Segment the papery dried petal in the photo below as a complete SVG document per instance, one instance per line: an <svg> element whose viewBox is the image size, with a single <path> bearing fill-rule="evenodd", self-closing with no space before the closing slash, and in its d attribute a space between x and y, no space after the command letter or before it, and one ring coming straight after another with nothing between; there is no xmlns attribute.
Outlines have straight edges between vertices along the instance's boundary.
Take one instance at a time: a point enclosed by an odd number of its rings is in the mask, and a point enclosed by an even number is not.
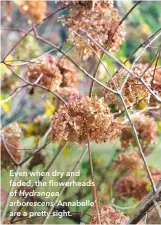
<svg viewBox="0 0 161 225"><path fill-rule="evenodd" d="M61 106L55 114L53 118L52 125L52 132L53 140L68 140L69 142L80 143L87 143L88 139L88 135L90 141L94 141L98 143L109 141L117 137L120 133L121 128L120 124L115 121L114 120L110 111L109 107L105 104L103 99L91 98L84 96L78 97L80 96L76 96L71 99L68 99L67 105ZM63 133L63 135L59 135Z"/></svg>

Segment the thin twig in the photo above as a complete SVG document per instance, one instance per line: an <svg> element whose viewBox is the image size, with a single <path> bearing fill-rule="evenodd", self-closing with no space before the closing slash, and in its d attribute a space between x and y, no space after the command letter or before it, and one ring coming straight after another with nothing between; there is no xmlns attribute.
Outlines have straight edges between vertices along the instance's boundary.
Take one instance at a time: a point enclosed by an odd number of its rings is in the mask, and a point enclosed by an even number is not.
<svg viewBox="0 0 161 225"><path fill-rule="evenodd" d="M91 152L90 145L89 136L88 138L88 152L90 167L91 177L92 181L94 184L93 188L92 186L93 191L93 195L95 206L96 211L97 215L97 223L100 224L101 224L99 209L98 204L97 193L96 189L96 185L94 175L93 165Z"/></svg>
<svg viewBox="0 0 161 225"><path fill-rule="evenodd" d="M132 114L131 117L131 118L135 117L135 116L143 113L150 110L156 110L160 108L161 107L158 106L154 107L148 107L141 110L137 112ZM121 124L124 124L128 122L130 120L127 119L123 121L122 120Z"/></svg>
<svg viewBox="0 0 161 225"><path fill-rule="evenodd" d="M123 68L131 75L139 80L149 91L155 98L158 102L161 102L161 98L155 94L151 88L147 85L143 78L141 78L137 76L133 73L132 73L130 69L129 69L121 62L115 57L112 55L107 51L94 39L88 34L89 33L81 29L78 29L82 32L93 42L107 55L113 60L117 63ZM154 41L155 40L161 36L161 31L154 37Z"/></svg>
<svg viewBox="0 0 161 225"><path fill-rule="evenodd" d="M4 62L6 58L18 45L29 33L33 31L33 28L31 28L20 40L16 43L4 57L2 61L3 62ZM44 18L42 22L35 25L35 27L37 27L42 24L51 17L55 14L62 10L67 8L71 6L71 5L72 4L68 5L57 10L49 15L45 18Z"/></svg>
<svg viewBox="0 0 161 225"><path fill-rule="evenodd" d="M110 46L110 42L111 43L116 31L117 31L118 27L122 25L122 24L125 20L131 13L142 1L143 0L140 0L136 2L132 7L125 15L120 21L114 30L114 31L110 38L108 42L108 46Z"/></svg>
<svg viewBox="0 0 161 225"><path fill-rule="evenodd" d="M65 148L66 146L66 144L64 144L62 148L59 150L57 152L52 159L46 168L45 167L44 174L48 171L49 171L50 168L58 157L59 155L60 157L60 155ZM18 208L16 212L20 212L22 210L23 206L22 206L18 207ZM36 181L42 181L44 177L45 176L40 176L38 180ZM13 216L10 221L11 224L17 216ZM37 190L36 189L38 186L33 185L33 190ZM24 200L27 201L28 201L29 197L28 197Z"/></svg>
<svg viewBox="0 0 161 225"><path fill-rule="evenodd" d="M18 89L11 95L9 97L5 99L0 101L0 104L2 104L7 102L13 99L23 88L24 87L18 87L20 88L16 88Z"/></svg>
<svg viewBox="0 0 161 225"><path fill-rule="evenodd" d="M134 137L135 139L140 152L140 154L144 163L145 168L146 170L151 183L154 193L157 191L155 183L153 179L150 171L145 158L140 142L138 137L136 128L134 124L131 119L131 117L128 110L125 102L121 94L120 93L120 98L122 102L122 103L124 106L126 114L130 124L131 124L131 127L134 134Z"/></svg>
<svg viewBox="0 0 161 225"><path fill-rule="evenodd" d="M152 191L148 194L141 204L137 211L134 214L128 223L129 224L136 224L145 216L148 211L154 207L154 203L153 200L157 201L161 201L161 180L157 183L156 188L157 186L157 191L154 195L154 192Z"/></svg>
<svg viewBox="0 0 161 225"><path fill-rule="evenodd" d="M29 85L33 87L38 87L47 91L48 92L52 93L53 94L58 98L65 104L66 104L66 101L57 93L56 92L46 88L45 87L38 84L29 82L29 81L22 77L18 75L14 69L7 65L8 69L10 69L14 75L15 75L20 79Z"/></svg>
<svg viewBox="0 0 161 225"><path fill-rule="evenodd" d="M101 82L96 79L85 70L80 66L69 56L62 50L56 46L54 45L50 42L46 40L39 36L38 35L37 39L40 40L45 43L51 46L56 49L61 53L73 63L78 69L93 80L97 83L99 84L106 89L113 93L117 94L117 92L110 88L105 85Z"/></svg>
<svg viewBox="0 0 161 225"><path fill-rule="evenodd" d="M53 211L53 210L55 207L59 199L66 188L66 186L64 186L60 189L59 194L60 195L53 200L54 204L53 205L50 209L49 212L49 216L50 216ZM78 165L82 162L83 159L86 155L88 151L87 147L81 155L79 159L76 163L71 172L73 172L77 169ZM47 217L43 220L42 224L46 224L49 218L50 217ZM71 177L70 175L66 181L67 182L69 182L71 178Z"/></svg>
<svg viewBox="0 0 161 225"><path fill-rule="evenodd" d="M131 72L137 62L146 50L157 38L157 35L156 37L148 42L148 43L143 49L140 53L135 59L131 67L130 66L130 70ZM129 75L130 77L129 71L126 75L126 76L120 90L122 91L126 82L127 82ZM143 78L143 76L150 66L145 69L147 70L144 70L140 76L138 77Z"/></svg>

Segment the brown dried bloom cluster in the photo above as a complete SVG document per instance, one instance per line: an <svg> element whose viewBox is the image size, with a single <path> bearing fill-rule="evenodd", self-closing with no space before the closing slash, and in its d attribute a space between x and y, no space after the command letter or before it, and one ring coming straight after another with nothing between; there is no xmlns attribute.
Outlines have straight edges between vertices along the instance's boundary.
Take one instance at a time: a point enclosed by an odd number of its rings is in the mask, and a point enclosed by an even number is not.
<svg viewBox="0 0 161 225"><path fill-rule="evenodd" d="M91 8L93 7L93 10L96 3L98 4L98 2L101 2L103 5L103 3L109 6L109 7L113 7L114 3L114 1L112 0L102 0L104 1L97 0L83 1L75 0L71 2L72 1L66 0L62 0L62 1L65 5L69 5L67 4L72 3L74 5L79 4L83 6L85 6Z"/></svg>
<svg viewBox="0 0 161 225"><path fill-rule="evenodd" d="M126 198L124 197L133 197L139 200L141 200L148 192L146 188L148 184L148 180L144 180L140 178L138 178L132 175L128 175L130 176L122 177L120 178L117 183L115 187L115 189L118 193L119 194L119 198L123 200Z"/></svg>
<svg viewBox="0 0 161 225"><path fill-rule="evenodd" d="M139 151L134 150L132 151L126 152L119 154L117 158L114 162L113 164L113 168L117 168L120 172L120 170L123 171L133 172L143 168L143 162L138 152Z"/></svg>
<svg viewBox="0 0 161 225"><path fill-rule="evenodd" d="M158 101L157 100L152 94L150 97L150 100L149 105L151 106L155 106L156 107L157 105L158 109L149 110L151 111L149 112L150 114L151 115L157 120L161 120L161 103ZM159 98L161 98L161 92L159 92L158 95Z"/></svg>
<svg viewBox="0 0 161 225"><path fill-rule="evenodd" d="M30 82L35 82L40 77L39 84L53 91L57 90L61 87L69 87L76 88L78 83L78 77L75 68L71 62L65 59L57 57L55 57L51 55L47 55L38 61L33 64L30 64L26 73L29 78Z"/></svg>
<svg viewBox="0 0 161 225"><path fill-rule="evenodd" d="M43 75L39 82L38 83L43 86L53 91L58 89L62 81L62 76L60 71L56 64L57 63L55 57L50 56L52 55L46 55L48 56L44 57L38 61L33 64L29 65L26 75L29 77L30 82L34 82L41 76L39 75Z"/></svg>
<svg viewBox="0 0 161 225"><path fill-rule="evenodd" d="M118 51L123 40L125 35L123 31L121 26L118 26L120 19L119 15L118 10L112 7L114 5L109 1L95 1L94 10L92 14L91 8L93 1L78 1L77 4L74 4L70 11L68 15L60 19L63 23L69 27L73 31L77 31L78 29L82 29L89 33L95 40L105 48L109 47L109 51L114 52ZM75 41L77 50L80 55L87 56L92 55L93 52L87 44L87 43L100 55L100 49L91 41L87 38L85 34L82 34L82 38L86 41L84 41L74 33L72 31L71 38Z"/></svg>
<svg viewBox="0 0 161 225"><path fill-rule="evenodd" d="M161 178L161 170L154 169L150 169L151 174L154 181L156 184Z"/></svg>
<svg viewBox="0 0 161 225"><path fill-rule="evenodd" d="M62 80L61 87L67 87L76 88L78 84L78 75L75 67L69 60L62 58L58 58L57 56L56 60L57 60L58 67L61 72L62 76Z"/></svg>
<svg viewBox="0 0 161 225"><path fill-rule="evenodd" d="M114 120L109 108L105 103L103 99L91 98L84 96L75 96L69 99L67 105L61 106L55 114L53 118L52 125L52 134L53 140L63 140L76 143L87 143L89 136L89 141L94 141L98 143L105 142L113 139L120 134L120 125Z"/></svg>
<svg viewBox="0 0 161 225"><path fill-rule="evenodd" d="M33 18L37 23L42 22L42 21L45 17L45 16L47 9L47 2L45 1L23 1L25 0L21 1L23 2L17 3L20 7L21 12L25 15L25 14L29 14L32 20Z"/></svg>
<svg viewBox="0 0 161 225"><path fill-rule="evenodd" d="M79 94L79 90L75 88L69 87L63 87L58 89L58 94L65 99L66 99L71 96L78 96Z"/></svg>
<svg viewBox="0 0 161 225"><path fill-rule="evenodd" d="M153 79L151 85L153 90L155 91L159 98L161 98L161 68L155 68L153 71ZM150 105L153 106L161 106L161 103L158 101L157 100L152 94L150 97ZM154 117L159 120L160 120L161 116L158 114L160 114L160 110L159 109L157 110L152 111L154 110L151 111L151 112L153 116Z"/></svg>
<svg viewBox="0 0 161 225"><path fill-rule="evenodd" d="M14 4L10 1L0 1L4 3L3 4L5 5L5 12L7 16L7 20L10 21L11 19L10 14L11 16L12 4Z"/></svg>
<svg viewBox="0 0 161 225"><path fill-rule="evenodd" d="M118 211L115 209L114 209L112 205L103 205L99 204L99 209L101 224L126 224L128 222L129 218L123 214L124 213ZM90 224L98 224L97 217L97 213L95 207L93 207L91 208L92 216L89 222L87 223Z"/></svg>
<svg viewBox="0 0 161 225"><path fill-rule="evenodd" d="M7 127L2 130L3 137L4 141L5 142L1 141L1 165L2 169L14 168L14 164L10 156L7 151L5 146L6 144L7 148L13 157L14 159L17 163L21 161L23 153L24 152L20 150L16 150L21 148L20 138L22 133L21 134L21 129L20 129L18 124L15 122L12 124L11 124ZM4 144L5 143L5 145Z"/></svg>
<svg viewBox="0 0 161 225"><path fill-rule="evenodd" d="M152 86L155 90L160 91L161 91L161 68L156 68L154 74L154 78L152 84Z"/></svg>
<svg viewBox="0 0 161 225"><path fill-rule="evenodd" d="M127 106L132 106L140 101L140 100L145 99L149 99L150 95L150 93L144 85L135 77L131 75L129 75L129 77L124 86L122 91L122 95ZM125 69L121 69L107 84L107 86L113 89L120 89L126 77L127 73ZM105 97L109 105L110 104L114 104L117 109L122 109L123 105L121 101L119 96L111 94L112 93L105 89L104 94L105 92ZM131 72L137 76L139 76L144 72L148 65L144 64L136 64L133 68ZM149 68L145 73L143 77L143 78L146 83L146 84L151 85L153 78L154 69L153 68Z"/></svg>
<svg viewBox="0 0 161 225"><path fill-rule="evenodd" d="M154 118L147 116L143 114L138 114L140 115L135 115L132 119L133 122L136 128L136 129L138 136L139 139L143 147L145 147L149 144L154 144L157 136L157 124ZM127 148L130 145L136 146L136 142L134 137L133 136L132 130L130 125L126 125L122 128L121 139L121 143L123 148Z"/></svg>

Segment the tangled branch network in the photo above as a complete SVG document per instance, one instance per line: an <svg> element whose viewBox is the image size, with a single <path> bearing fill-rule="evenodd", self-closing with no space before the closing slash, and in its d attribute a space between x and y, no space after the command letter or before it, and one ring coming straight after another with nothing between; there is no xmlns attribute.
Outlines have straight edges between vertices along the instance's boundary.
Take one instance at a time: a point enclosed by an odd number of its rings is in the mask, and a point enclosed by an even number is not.
<svg viewBox="0 0 161 225"><path fill-rule="evenodd" d="M40 224L53 223L52 214L55 210L61 212L65 210L71 212L71 219L73 223L84 222L90 224L141 224L154 221L150 219L155 217L161 219L161 169L148 161L160 148L161 126L161 61L160 57L161 47L161 29L157 22L161 17L156 12L155 31L144 20L152 8L150 4L161 4L138 1L133 4L131 0L125 14L125 4L118 1L114 4L113 0L97 1L60 1L56 3L51 1L23 1L10 2L2 1L2 43L7 43L7 47L3 49L1 62L2 66L2 101L1 153L2 185L1 192L4 199L2 210L2 224L22 223L27 224L31 223L31 218L25 217L9 216L11 197L9 193L15 190L13 186L6 190L3 186L3 181L8 171L12 169L16 172L25 170L30 171L37 166L45 172L52 170L54 166L58 167L63 162L66 166L65 170L71 167L71 172L75 172L79 168L83 168L86 175L94 184L90 189L77 189L72 195L66 186L62 186L59 191L59 196L54 197L52 206L47 207L48 217L33 217L33 221ZM75 199L76 195L81 202L83 198L93 199L94 205L90 208L73 212L72 208L57 207L57 203L60 198L65 202ZM44 201L30 196L24 198L17 195L16 198L23 202ZM29 193L36 190L37 186L33 184L32 187L19 187ZM22 205L16 208L14 213L21 212L26 208ZM140 35L135 29L135 23L140 25ZM41 175L36 181L42 181L45 177ZM97 148L97 155L92 151L93 147ZM106 145L106 153L101 149ZM140 15L141 19L137 19L135 15ZM102 156L108 164L103 163ZM69 154L70 161L65 158ZM15 175L13 182L18 179ZM147 8L147 15L145 11L145 4ZM80 148L82 152L78 158ZM23 19L18 21L19 16ZM70 176L66 181L70 181Z"/></svg>

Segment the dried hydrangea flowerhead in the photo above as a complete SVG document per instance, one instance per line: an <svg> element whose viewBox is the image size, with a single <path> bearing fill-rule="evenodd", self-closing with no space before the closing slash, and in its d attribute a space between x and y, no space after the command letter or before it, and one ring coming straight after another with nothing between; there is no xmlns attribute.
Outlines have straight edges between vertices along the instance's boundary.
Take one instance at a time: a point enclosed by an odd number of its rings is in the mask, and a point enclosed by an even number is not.
<svg viewBox="0 0 161 225"><path fill-rule="evenodd" d="M143 147L147 147L147 145L155 143L157 135L157 124L154 118L147 116L143 114L138 114L140 115L135 115L132 119L133 122L136 128L137 134L141 144ZM130 125L126 124L125 124L122 129L121 138L121 143L123 148L126 148L131 145L135 146L137 145L134 137L133 136L132 130Z"/></svg>
<svg viewBox="0 0 161 225"><path fill-rule="evenodd" d="M45 16L47 9L47 2L45 1L24 1L24 0L18 5L20 5L20 9L23 15L24 13L24 15L29 14L31 18L32 19L34 19L37 23L42 22L42 21L45 17Z"/></svg>
<svg viewBox="0 0 161 225"><path fill-rule="evenodd" d="M62 81L62 76L60 71L58 67L57 66L57 62L56 58L51 55L47 55L41 59L29 65L26 74L28 77L30 82L34 83L38 78L42 75L38 83L39 84L53 91L58 89Z"/></svg>
<svg viewBox="0 0 161 225"><path fill-rule="evenodd" d="M130 175L129 176L123 177L120 178L116 184L115 189L116 190L118 194L120 199L124 200L127 197L133 197L139 200L140 200L148 193L147 188L146 188L149 182L146 180L141 179L143 178L137 178L136 176Z"/></svg>
<svg viewBox="0 0 161 225"><path fill-rule="evenodd" d="M78 84L78 73L75 66L74 65L74 64L67 59L56 57L57 64L59 69L61 73L63 78L62 79L61 87L64 87L77 88Z"/></svg>
<svg viewBox="0 0 161 225"><path fill-rule="evenodd" d="M69 12L69 14L60 19L62 22L64 24L73 31L77 31L78 29L82 29L89 33L98 43L102 45L102 47L107 48L108 46L109 51L114 52L118 51L123 40L125 35L123 31L122 26L118 26L120 21L118 10L112 7L110 1L78 1L77 4L74 4ZM93 54L93 51L89 48L91 47L99 54L101 53L100 49L91 41L87 38L85 34L81 34L82 38L86 41L84 41L77 35L73 32L71 32L71 38L75 41L77 52L82 56L88 56ZM94 11L92 14L91 7L94 2ZM110 43L107 42L110 40Z"/></svg>
<svg viewBox="0 0 161 225"><path fill-rule="evenodd" d="M152 88L155 92L156 96L157 94L160 99L161 99L161 68L154 68L153 73L153 79L151 84ZM153 106L161 106L161 103L158 101L157 100L152 94L150 97L150 105ZM161 119L161 110L159 109L157 110L151 110L151 112L153 116L154 117L159 120Z"/></svg>
<svg viewBox="0 0 161 225"><path fill-rule="evenodd" d="M137 78L131 75L129 75L129 77L124 86L122 91L122 95L127 106L127 107L132 106L137 103L141 100L144 99L144 100L148 100L150 96L150 92L148 90ZM120 89L126 77L127 73L125 69L121 69L107 84L107 86L113 89ZM114 104L116 108L117 109L121 109L124 107L119 97L119 96L111 94L112 93L105 89L104 93L108 104ZM136 64L133 68L131 72L137 76L139 76L144 72L148 65L144 64ZM153 69L149 68L145 73L143 77L143 78L147 85L151 85L151 83L153 79Z"/></svg>
<svg viewBox="0 0 161 225"><path fill-rule="evenodd" d="M161 178L161 170L154 169L150 169L151 174L153 179L155 183L159 182L159 181Z"/></svg>
<svg viewBox="0 0 161 225"><path fill-rule="evenodd" d="M99 204L99 209L101 224L126 224L128 222L129 218L123 214L124 213L118 211L115 209L114 209L112 205L105 205ZM97 224L97 213L95 207L92 207L91 210L92 216L89 222L87 223L90 224Z"/></svg>
<svg viewBox="0 0 161 225"><path fill-rule="evenodd" d="M5 6L4 9L7 16L6 19L9 21L11 21L11 11L13 6L13 2L9 1L2 1L4 0L0 1L3 2L4 6Z"/></svg>
<svg viewBox="0 0 161 225"><path fill-rule="evenodd" d="M76 71L76 69L73 65L69 60L64 59L50 55L47 55L41 59L37 61L33 64L33 63L29 65L26 74L29 78L30 82L35 82L40 76L39 84L53 91L57 90L61 87L69 87L76 88L78 84L78 75Z"/></svg>
<svg viewBox="0 0 161 225"><path fill-rule="evenodd" d="M100 1L103 5L103 3L110 7L113 7L114 3L114 1L112 0L102 0L104 1L97 0L83 1L75 0L71 2L72 1L66 0L61 0L65 5L69 5L70 2L70 4L72 3L74 5L79 4L83 6L90 7L88 8L94 9L96 3L98 4Z"/></svg>
<svg viewBox="0 0 161 225"><path fill-rule="evenodd" d="M94 141L97 143L105 142L113 139L117 137L120 133L121 128L119 124L114 120L109 108L105 103L103 99L91 98L87 96L74 96L69 99L66 105L60 107L58 111L54 115L52 123L52 136L53 140L63 140L75 143L87 143L89 137L89 141Z"/></svg>
<svg viewBox="0 0 161 225"><path fill-rule="evenodd" d="M143 162L140 156L138 151L134 150L132 151L130 151L119 154L117 158L114 162L112 166L114 167L112 168L118 169L120 171L128 171L132 173L132 172L136 172L139 168L139 170L143 168L144 166L143 167Z"/></svg>
<svg viewBox="0 0 161 225"><path fill-rule="evenodd" d="M12 123L14 124L11 124L7 127L2 129L3 141L2 140L1 143L1 165L2 169L14 168L14 164L10 156L7 151L5 146L6 144L7 148L13 157L16 162L19 163L21 160L23 155L23 151L19 150L17 150L21 148L20 138L22 134L21 130L16 122ZM4 146L3 140L5 143L5 144Z"/></svg>
<svg viewBox="0 0 161 225"><path fill-rule="evenodd" d="M72 96L78 96L79 94L79 90L77 88L67 87L61 87L60 89L59 87L58 94L62 97L64 98L62 99L66 99Z"/></svg>
<svg viewBox="0 0 161 225"><path fill-rule="evenodd" d="M152 87L157 91L161 92L161 68L156 68L154 71L154 78L152 83Z"/></svg>

